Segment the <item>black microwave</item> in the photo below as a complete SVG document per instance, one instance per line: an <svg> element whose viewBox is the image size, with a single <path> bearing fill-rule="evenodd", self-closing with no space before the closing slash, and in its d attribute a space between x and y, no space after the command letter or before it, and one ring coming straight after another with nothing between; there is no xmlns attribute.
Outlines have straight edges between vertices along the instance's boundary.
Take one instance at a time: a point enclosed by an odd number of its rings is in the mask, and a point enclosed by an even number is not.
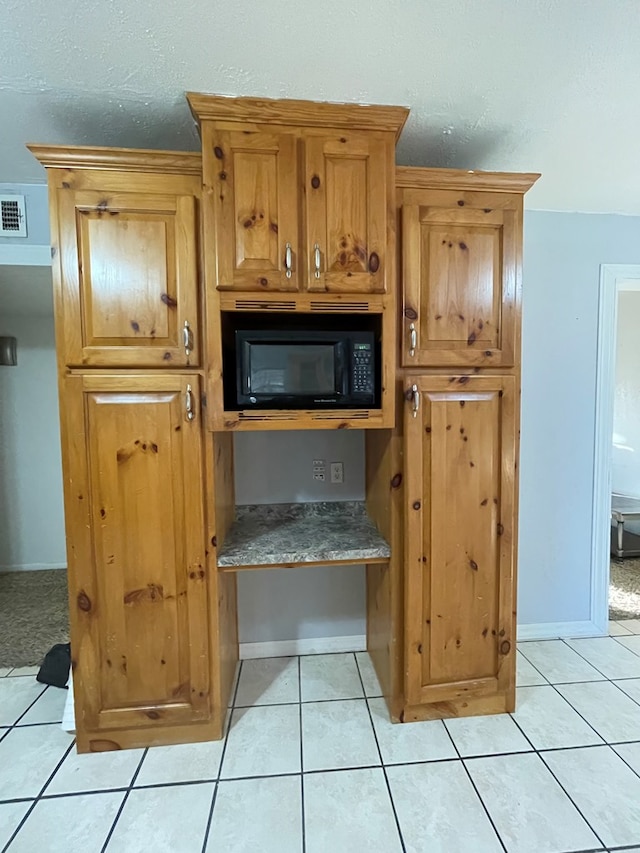
<svg viewBox="0 0 640 853"><path fill-rule="evenodd" d="M292 329L288 330L236 330L236 403L239 408L289 409L346 408L367 408L375 406L377 377L376 350L373 331L337 331Z"/></svg>

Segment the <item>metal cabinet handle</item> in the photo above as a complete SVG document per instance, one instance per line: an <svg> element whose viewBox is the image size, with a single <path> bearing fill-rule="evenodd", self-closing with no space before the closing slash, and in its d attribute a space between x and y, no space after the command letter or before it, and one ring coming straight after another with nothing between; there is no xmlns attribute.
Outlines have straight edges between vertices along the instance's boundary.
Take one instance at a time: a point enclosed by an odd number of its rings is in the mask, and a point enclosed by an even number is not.
<svg viewBox="0 0 640 853"><path fill-rule="evenodd" d="M314 248L314 255L315 271L314 275L316 279L320 279L321 262L321 258L320 247L318 243L315 243Z"/></svg>
<svg viewBox="0 0 640 853"><path fill-rule="evenodd" d="M414 419L418 415L420 404L420 396L417 384L413 384L412 386L413 408L413 412L412 412Z"/></svg>
<svg viewBox="0 0 640 853"><path fill-rule="evenodd" d="M189 322L185 319L183 330L183 346L185 351L185 355L188 357L193 350L193 334Z"/></svg>
<svg viewBox="0 0 640 853"><path fill-rule="evenodd" d="M292 276L292 251L291 244L287 242L285 246L285 262L286 276L289 280Z"/></svg>
<svg viewBox="0 0 640 853"><path fill-rule="evenodd" d="M187 384L186 390L185 401L185 407L186 419L189 421L193 421L195 418L195 413L194 408L192 387L191 384Z"/></svg>
<svg viewBox="0 0 640 853"><path fill-rule="evenodd" d="M415 351L417 347L417 333L414 322L409 325L410 339L410 345L409 354L412 358L415 354Z"/></svg>

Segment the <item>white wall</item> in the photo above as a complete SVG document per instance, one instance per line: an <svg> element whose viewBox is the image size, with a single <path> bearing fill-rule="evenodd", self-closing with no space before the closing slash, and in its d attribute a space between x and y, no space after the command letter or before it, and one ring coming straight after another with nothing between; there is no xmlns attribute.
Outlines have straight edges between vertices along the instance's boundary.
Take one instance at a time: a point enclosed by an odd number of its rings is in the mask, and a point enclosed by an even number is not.
<svg viewBox="0 0 640 853"><path fill-rule="evenodd" d="M565 623L564 633L588 626L590 615L592 496L594 468L595 392L599 274L599 264L640 264L640 217L528 212L525 218L521 488L520 514L519 625Z"/></svg>
<svg viewBox="0 0 640 853"><path fill-rule="evenodd" d="M640 498L640 291L622 291L618 295L616 346L615 383L612 470L612 488L614 492Z"/></svg>
<svg viewBox="0 0 640 853"><path fill-rule="evenodd" d="M66 565L59 424L53 317L9 317L0 316L0 335L14 335L18 340L18 365L14 367L0 367L0 570L62 567Z"/></svg>
<svg viewBox="0 0 640 853"><path fill-rule="evenodd" d="M364 441L362 432L332 431L239 433L235 437L236 502L240 504L261 503L289 503L312 501L362 500L364 496ZM298 569L238 573L240 643L248 643L331 637L361 636L365 634L365 582L363 566L335 566ZM344 484L337 485L329 483L329 464L338 461L344 462ZM327 465L327 480L323 483L312 480L312 460L323 459Z"/></svg>

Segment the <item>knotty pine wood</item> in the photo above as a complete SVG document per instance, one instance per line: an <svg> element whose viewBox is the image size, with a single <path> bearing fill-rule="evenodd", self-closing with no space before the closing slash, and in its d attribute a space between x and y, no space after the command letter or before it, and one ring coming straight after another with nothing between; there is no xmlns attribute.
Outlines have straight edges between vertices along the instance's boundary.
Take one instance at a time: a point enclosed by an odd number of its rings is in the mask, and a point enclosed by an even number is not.
<svg viewBox="0 0 640 853"><path fill-rule="evenodd" d="M404 474L402 426L391 430L367 432L365 439L365 471L367 511L381 533L392 544L390 562L381 566L367 565L366 577L367 649L371 657L393 720L399 721L404 707L404 647L403 636L404 614L404 545L403 516Z"/></svg>
<svg viewBox="0 0 640 853"><path fill-rule="evenodd" d="M234 123L239 121L252 123L258 126L289 125L306 127L341 128L356 130L368 130L375 129L392 133L397 140L409 114L409 108L398 106L374 105L362 105L350 103L334 103L303 100L255 98L248 97L232 98L207 94L188 92L186 96L192 112L198 122L209 120Z"/></svg>
<svg viewBox="0 0 640 853"><path fill-rule="evenodd" d="M64 365L79 367L175 367L198 366L201 356L198 296L199 277L197 220L200 189L197 176L185 175L75 168L68 162L65 168L48 168L56 323L59 358ZM192 345L188 355L183 344L183 326L189 323ZM119 165L124 164L124 152L120 152Z"/></svg>
<svg viewBox="0 0 640 853"><path fill-rule="evenodd" d="M418 387L420 407L416 418L410 405L405 406L405 637L406 699L410 705L457 700L462 695L511 694L515 683L515 614L513 605L515 577L516 397L516 380L509 376L479 376L421 377L407 379Z"/></svg>
<svg viewBox="0 0 640 853"><path fill-rule="evenodd" d="M70 612L78 751L120 746L119 735L150 728L208 724L211 737L215 734L212 724L208 581L204 550L204 479L198 377L175 374L140 377L95 375L66 377L61 392L65 471L65 511L68 543ZM196 416L192 422L186 419L185 398L188 383L193 387Z"/></svg>
<svg viewBox="0 0 640 853"><path fill-rule="evenodd" d="M237 585L236 576L219 573L217 566L217 554L235 517L235 493L233 435L229 433L207 433L205 439L206 488L207 506L207 537L206 554L209 583L210 613L215 615L210 624L213 693L212 720L216 739L223 738L226 712L231 700L239 657L237 607Z"/></svg>
<svg viewBox="0 0 640 853"><path fill-rule="evenodd" d="M381 134L325 131L322 136L304 134L304 227L305 239L303 244L307 288L312 291L367 294L386 291L394 282L387 282L387 268L394 252L394 246L387 233L387 211L393 196L393 173L387 169L387 153L392 141ZM320 271L316 276L315 246L320 256Z"/></svg>
<svg viewBox="0 0 640 853"><path fill-rule="evenodd" d="M403 367L459 366L472 365L508 368L514 365L521 285L519 276L518 249L522 226L522 196L518 194L430 189L417 192L406 189L403 195L402 222L403 234L402 363ZM416 347L411 354L411 326L415 329Z"/></svg>

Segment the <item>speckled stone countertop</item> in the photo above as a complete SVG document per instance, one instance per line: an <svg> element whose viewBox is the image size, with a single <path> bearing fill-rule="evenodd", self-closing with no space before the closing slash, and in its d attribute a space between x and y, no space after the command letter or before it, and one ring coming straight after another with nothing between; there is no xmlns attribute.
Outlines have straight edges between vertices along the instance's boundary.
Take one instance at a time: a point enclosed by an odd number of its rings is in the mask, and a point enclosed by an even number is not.
<svg viewBox="0 0 640 853"><path fill-rule="evenodd" d="M315 502L292 504L248 505L236 507L236 519L230 530L218 555L218 567L278 565L292 563L321 563L335 561L364 561L368 559L387 559L390 555L390 547L380 534L367 514L364 502Z"/></svg>

